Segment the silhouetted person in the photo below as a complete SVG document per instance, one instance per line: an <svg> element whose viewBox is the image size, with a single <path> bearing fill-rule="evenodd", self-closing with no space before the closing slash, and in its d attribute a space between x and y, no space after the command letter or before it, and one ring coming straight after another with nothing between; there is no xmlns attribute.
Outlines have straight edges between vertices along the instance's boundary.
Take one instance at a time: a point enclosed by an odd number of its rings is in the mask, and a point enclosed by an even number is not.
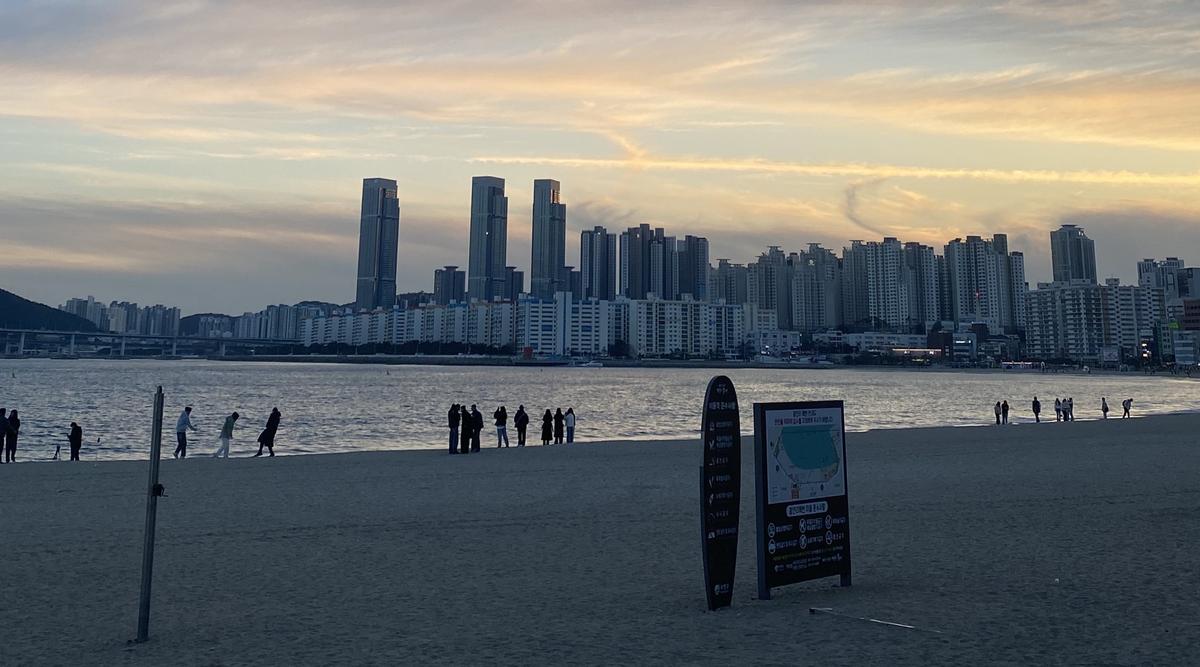
<svg viewBox="0 0 1200 667"><path fill-rule="evenodd" d="M1102 408L1103 419L1107 419L1108 414L1110 410L1105 397L1102 397L1102 403L1101 410Z"/></svg>
<svg viewBox="0 0 1200 667"><path fill-rule="evenodd" d="M1032 411L1035 417L1035 423L1040 423L1040 419L1041 405L1036 395L1035 397L1034 395L1032 403Z"/></svg>
<svg viewBox="0 0 1200 667"><path fill-rule="evenodd" d="M1007 425L1010 408L1006 400L1004 400L1001 405L1002 415L1002 423Z"/></svg>
<svg viewBox="0 0 1200 667"><path fill-rule="evenodd" d="M196 431L190 419L190 415L192 411L192 406L186 406L184 410L179 417L176 425L177 447L174 453L174 458L186 458L187 448L187 441L186 430Z"/></svg>
<svg viewBox="0 0 1200 667"><path fill-rule="evenodd" d="M1001 418L1002 408L1000 402L996 402L994 407L995 421L996 425L1001 425Z"/></svg>
<svg viewBox="0 0 1200 667"><path fill-rule="evenodd" d="M8 426L5 447L5 457L8 462L15 462L17 448L17 444L21 423L18 417L18 411L14 409L9 412L7 422Z"/></svg>
<svg viewBox="0 0 1200 667"><path fill-rule="evenodd" d="M505 406L500 406L500 408L494 412L493 416L497 435L497 448L501 447L501 443L505 447L509 447L509 442L506 429L508 417Z"/></svg>
<svg viewBox="0 0 1200 667"><path fill-rule="evenodd" d="M76 422L72 422L68 438L70 450L70 461L79 461L79 455L82 443L83 435L82 429Z"/></svg>
<svg viewBox="0 0 1200 667"><path fill-rule="evenodd" d="M213 456L217 458L228 458L230 444L233 437L233 432L236 427L236 423L240 415L235 411L226 419L222 427L219 437L220 446Z"/></svg>
<svg viewBox="0 0 1200 667"><path fill-rule="evenodd" d="M523 447L526 443L526 434L529 421L529 417L525 410L523 405L520 405L517 412L514 416L514 424L517 430L518 438L518 447Z"/></svg>
<svg viewBox="0 0 1200 667"><path fill-rule="evenodd" d="M465 404L460 406L461 425L460 434L460 453L469 453L473 430L473 420Z"/></svg>
<svg viewBox="0 0 1200 667"><path fill-rule="evenodd" d="M1075 421L1074 417L1073 406L1073 397L1068 397L1065 402L1065 411L1068 421Z"/></svg>
<svg viewBox="0 0 1200 667"><path fill-rule="evenodd" d="M10 428L7 416L7 408L0 408L0 464L7 462L6 460L7 448L7 439L9 434Z"/></svg>
<svg viewBox="0 0 1200 667"><path fill-rule="evenodd" d="M551 442L553 431L553 416L550 410L548 408L543 415L541 433L543 444L545 446L549 445Z"/></svg>
<svg viewBox="0 0 1200 667"><path fill-rule="evenodd" d="M554 424L554 438L555 444L563 444L564 440L564 423L565 419L561 408L558 408L555 413L553 418Z"/></svg>
<svg viewBox="0 0 1200 667"><path fill-rule="evenodd" d="M457 454L459 429L461 421L460 406L457 404L452 404L447 415L449 432L449 454Z"/></svg>
<svg viewBox="0 0 1200 667"><path fill-rule="evenodd" d="M1062 421L1062 413L1063 407L1062 402L1060 398L1055 398L1055 404L1056 422Z"/></svg>
<svg viewBox="0 0 1200 667"><path fill-rule="evenodd" d="M1127 398L1122 402L1123 412L1122 419L1131 417L1130 413L1132 404L1132 398Z"/></svg>
<svg viewBox="0 0 1200 667"><path fill-rule="evenodd" d="M277 430L281 419L281 413L277 408L273 408L266 423L265 427L258 437L258 442L259 446L258 451L254 456L257 457L262 455L262 451L264 446L268 449L270 458L274 456L273 448Z"/></svg>
<svg viewBox="0 0 1200 667"><path fill-rule="evenodd" d="M564 420L566 431L566 440L567 444L573 443L576 423L576 417L573 408L569 407L564 416Z"/></svg>
<svg viewBox="0 0 1200 667"><path fill-rule="evenodd" d="M480 451L480 443L481 433L484 426L484 419L482 415L478 410L476 405L472 403L471 412L472 428L471 447L472 454Z"/></svg>

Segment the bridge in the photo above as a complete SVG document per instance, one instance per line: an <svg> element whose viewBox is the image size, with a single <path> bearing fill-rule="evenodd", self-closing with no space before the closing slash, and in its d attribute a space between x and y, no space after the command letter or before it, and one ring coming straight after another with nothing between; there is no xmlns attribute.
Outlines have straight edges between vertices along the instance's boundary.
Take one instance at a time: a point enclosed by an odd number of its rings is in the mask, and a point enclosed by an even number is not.
<svg viewBox="0 0 1200 667"><path fill-rule="evenodd" d="M108 346L110 356L126 356L128 347L160 349L166 355L166 347L170 345L170 356L178 356L181 344L187 351L210 351L224 357L229 349L242 350L257 348L274 348L299 345L299 339L269 339L123 333L96 331L92 332L5 328L0 328L0 356L25 356L32 349L42 350L46 345L57 345L55 352L59 354L76 355L79 348L89 346L97 348Z"/></svg>

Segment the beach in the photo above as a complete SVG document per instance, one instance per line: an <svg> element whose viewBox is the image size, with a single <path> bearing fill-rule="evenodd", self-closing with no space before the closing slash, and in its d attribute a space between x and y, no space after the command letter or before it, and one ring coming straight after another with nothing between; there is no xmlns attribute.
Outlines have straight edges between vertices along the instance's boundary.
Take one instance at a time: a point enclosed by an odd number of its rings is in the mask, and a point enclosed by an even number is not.
<svg viewBox="0 0 1200 667"><path fill-rule="evenodd" d="M478 455L452 457L439 450L331 454L253 459L163 461L150 642L128 646L136 631L147 464L141 460L0 466L3 612L2 664L700 664L1184 664L1200 645L1198 547L1200 543L1200 415L1169 415L1129 420L868 431L848 434L847 456L854 586L842 589L831 579L776 590L771 601L755 600L753 448L744 436L741 538L733 607L714 613L705 611L698 514L699 440L606 442L497 451L487 447ZM750 405L743 405L743 427L750 427Z"/></svg>

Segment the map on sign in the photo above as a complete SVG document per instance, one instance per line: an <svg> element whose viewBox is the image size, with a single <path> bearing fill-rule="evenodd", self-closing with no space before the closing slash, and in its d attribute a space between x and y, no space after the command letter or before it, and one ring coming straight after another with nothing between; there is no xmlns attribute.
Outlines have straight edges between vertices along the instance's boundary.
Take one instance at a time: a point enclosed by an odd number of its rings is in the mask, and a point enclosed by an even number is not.
<svg viewBox="0 0 1200 667"><path fill-rule="evenodd" d="M843 495L845 491L842 469L842 414L836 407L798 410L774 410L766 412L767 472L767 502L772 504Z"/></svg>

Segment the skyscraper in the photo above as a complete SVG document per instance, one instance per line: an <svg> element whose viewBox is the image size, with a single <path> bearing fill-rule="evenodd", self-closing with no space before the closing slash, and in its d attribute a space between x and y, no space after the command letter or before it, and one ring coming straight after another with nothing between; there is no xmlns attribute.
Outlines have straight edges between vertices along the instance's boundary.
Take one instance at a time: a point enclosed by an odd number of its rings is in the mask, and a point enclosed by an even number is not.
<svg viewBox="0 0 1200 667"><path fill-rule="evenodd" d="M800 253L793 264L792 287L792 314L794 329L805 332L812 332L840 328L842 311L841 302L841 271L840 264L834 252L816 243L810 243L807 251Z"/></svg>
<svg viewBox="0 0 1200 667"><path fill-rule="evenodd" d="M507 212L508 200L504 193L505 182L502 178L487 176L478 176L472 178L472 188L468 272L468 299L474 300L489 301L504 295L507 229Z"/></svg>
<svg viewBox="0 0 1200 667"><path fill-rule="evenodd" d="M678 244L678 294L681 298L685 294L698 301L708 301L709 254L709 247L708 240L704 237L686 235L683 241Z"/></svg>
<svg viewBox="0 0 1200 667"><path fill-rule="evenodd" d="M569 286L558 286L559 279L565 260L566 206L560 202L560 184L557 180L539 179L534 181L534 191L532 219L531 292L533 296L544 299L552 298L555 291L567 291Z"/></svg>
<svg viewBox="0 0 1200 667"><path fill-rule="evenodd" d="M434 303L441 305L448 305L453 302L463 302L465 298L465 272L460 270L456 266L450 265L434 271Z"/></svg>
<svg viewBox="0 0 1200 667"><path fill-rule="evenodd" d="M1083 229L1071 224L1063 224L1058 230L1050 232L1053 276L1055 282L1068 282L1074 280L1085 280L1093 284L1097 284L1097 274L1094 242L1086 236Z"/></svg>
<svg viewBox="0 0 1200 667"><path fill-rule="evenodd" d="M985 323L990 329L1011 333L1024 328L1026 316L1026 290L1023 253L1007 252L1007 235L997 234L989 241L977 236L969 236L964 240L955 238L945 246L945 259L949 318L958 324Z"/></svg>
<svg viewBox="0 0 1200 667"><path fill-rule="evenodd" d="M792 293L793 278L792 273L793 266L783 251L777 246L771 246L756 261L747 266L748 277L747 284L747 303L765 311L775 311L777 327L782 330L789 330L793 328L792 308L793 304Z"/></svg>
<svg viewBox="0 0 1200 667"><path fill-rule="evenodd" d="M616 295L617 262L616 235L608 233L603 226L595 226L593 230L581 232L580 253L581 290L583 298L592 298L602 300L614 300Z"/></svg>
<svg viewBox="0 0 1200 667"><path fill-rule="evenodd" d="M748 273L746 265L730 263L728 259L718 259L718 265L712 273L712 278L710 286L710 300L714 302L723 301L728 304L746 304L748 297Z"/></svg>
<svg viewBox="0 0 1200 667"><path fill-rule="evenodd" d="M360 228L356 307L361 310L373 310L377 308L391 308L395 303L399 218L400 214L396 181L382 178L368 178L363 181Z"/></svg>

